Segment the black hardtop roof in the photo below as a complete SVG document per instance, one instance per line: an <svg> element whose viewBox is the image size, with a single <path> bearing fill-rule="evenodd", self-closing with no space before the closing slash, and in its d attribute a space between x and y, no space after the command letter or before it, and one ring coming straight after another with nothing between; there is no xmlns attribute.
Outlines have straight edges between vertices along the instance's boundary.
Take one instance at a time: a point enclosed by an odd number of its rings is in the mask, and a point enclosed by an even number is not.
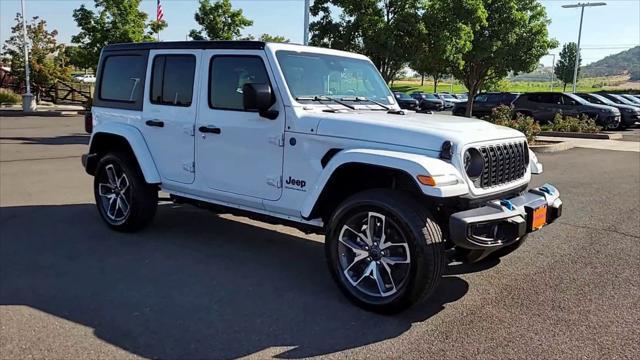
<svg viewBox="0 0 640 360"><path fill-rule="evenodd" d="M110 44L104 47L104 51L133 50L171 49L222 49L245 50L263 50L265 47L265 42L259 41L199 41L180 41L158 42L126 43L122 43Z"/></svg>

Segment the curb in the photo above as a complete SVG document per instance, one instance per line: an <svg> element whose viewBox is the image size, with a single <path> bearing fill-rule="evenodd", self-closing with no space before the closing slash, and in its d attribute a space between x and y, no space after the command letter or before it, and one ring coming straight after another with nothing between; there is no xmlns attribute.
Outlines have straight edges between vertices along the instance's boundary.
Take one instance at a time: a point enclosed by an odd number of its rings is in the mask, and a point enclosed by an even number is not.
<svg viewBox="0 0 640 360"><path fill-rule="evenodd" d="M555 137L574 138L594 139L611 140L617 140L622 139L622 134L614 133L590 133L568 132L541 131L538 135L539 136Z"/></svg>
<svg viewBox="0 0 640 360"><path fill-rule="evenodd" d="M63 111L65 110L57 111L44 111L28 112L24 112L21 110L14 110L0 109L0 117L23 117L27 116L48 117L68 117L82 115L86 112L84 111Z"/></svg>
<svg viewBox="0 0 640 360"><path fill-rule="evenodd" d="M552 144L534 145L536 144L528 146L533 152L538 153L549 153L565 151L573 148L576 146L572 143L568 142L556 142Z"/></svg>

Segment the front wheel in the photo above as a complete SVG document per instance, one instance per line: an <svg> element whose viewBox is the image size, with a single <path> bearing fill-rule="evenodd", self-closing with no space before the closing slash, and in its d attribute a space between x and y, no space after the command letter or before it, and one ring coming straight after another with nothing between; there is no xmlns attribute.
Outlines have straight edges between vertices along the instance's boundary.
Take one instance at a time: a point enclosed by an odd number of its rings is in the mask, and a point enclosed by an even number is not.
<svg viewBox="0 0 640 360"><path fill-rule="evenodd" d="M352 301L363 308L380 313L394 313L403 310L427 296L435 289L439 282L446 264L441 231L426 209L407 194L395 191L379 189L366 191L355 195L343 202L335 212L330 221L325 243L326 257L332 276L344 294Z"/></svg>
<svg viewBox="0 0 640 360"><path fill-rule="evenodd" d="M146 183L142 174L136 163L130 157L123 153L110 153L101 158L97 166L94 181L94 195L99 213L108 226L115 230L128 232L139 230L152 220L156 212L158 200L158 192L156 186Z"/></svg>

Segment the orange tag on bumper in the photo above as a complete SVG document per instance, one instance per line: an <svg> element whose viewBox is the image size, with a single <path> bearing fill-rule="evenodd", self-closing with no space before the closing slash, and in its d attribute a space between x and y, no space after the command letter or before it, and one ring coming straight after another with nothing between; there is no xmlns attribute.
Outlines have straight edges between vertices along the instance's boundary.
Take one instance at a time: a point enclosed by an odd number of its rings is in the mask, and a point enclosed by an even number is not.
<svg viewBox="0 0 640 360"><path fill-rule="evenodd" d="M538 208L533 211L532 227L532 231L538 230L543 227L546 223L547 213L547 207L546 205Z"/></svg>

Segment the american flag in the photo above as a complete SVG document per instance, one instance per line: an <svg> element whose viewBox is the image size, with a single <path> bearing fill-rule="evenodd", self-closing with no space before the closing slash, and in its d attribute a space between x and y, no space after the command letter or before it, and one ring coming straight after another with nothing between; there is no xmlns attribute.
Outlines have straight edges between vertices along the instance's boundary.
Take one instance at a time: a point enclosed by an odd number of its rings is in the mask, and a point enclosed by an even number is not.
<svg viewBox="0 0 640 360"><path fill-rule="evenodd" d="M163 20L164 13L163 10L160 0L157 0L157 16L156 20L159 22Z"/></svg>

